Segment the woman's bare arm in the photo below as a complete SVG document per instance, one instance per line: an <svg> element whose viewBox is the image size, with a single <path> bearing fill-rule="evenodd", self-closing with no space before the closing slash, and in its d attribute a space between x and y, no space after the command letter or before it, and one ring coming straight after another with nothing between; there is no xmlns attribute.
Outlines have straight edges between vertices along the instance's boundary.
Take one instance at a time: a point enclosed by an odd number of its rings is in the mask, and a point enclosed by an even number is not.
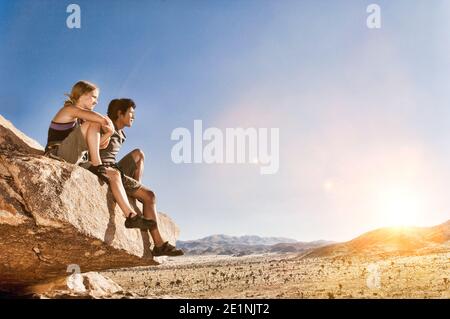
<svg viewBox="0 0 450 319"><path fill-rule="evenodd" d="M83 120L98 123L102 125L103 126L107 126L109 125L109 121L107 120L105 116L103 116L99 113L92 111L88 110L84 110L74 106L65 106L63 110L70 116L73 118L79 118Z"/></svg>
<svg viewBox="0 0 450 319"><path fill-rule="evenodd" d="M103 132L100 142L100 148L106 148L109 143L109 138L114 132L114 126L111 120L106 116L104 116L96 112L88 110L84 110L74 106L66 106L61 109L56 115L53 120L57 122L64 123L72 121L78 118L86 121L93 122L100 124Z"/></svg>

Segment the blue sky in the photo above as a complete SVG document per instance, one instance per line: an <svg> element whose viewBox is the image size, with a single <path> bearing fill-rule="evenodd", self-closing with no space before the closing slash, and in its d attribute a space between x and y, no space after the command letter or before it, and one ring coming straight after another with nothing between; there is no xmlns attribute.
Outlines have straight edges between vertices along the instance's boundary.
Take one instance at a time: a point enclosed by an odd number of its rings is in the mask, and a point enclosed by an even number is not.
<svg viewBox="0 0 450 319"><path fill-rule="evenodd" d="M102 1L18 1L0 0L0 113L28 135L45 145L48 124L74 83L83 78L100 86L100 99L96 111L104 114L111 98L132 97L137 104L135 125L126 131L128 138L121 155L139 146L147 155L144 182L158 195L158 209L168 213L181 228L181 239L192 239L216 233L291 237L300 240L345 240L374 228L402 222L427 226L449 220L450 201L446 192L450 187L450 89L450 4L446 1L266 1L262 0L220 1ZM194 119L202 119L204 127L232 128L241 127L280 128L280 169L276 175L260 175L257 166L248 164L173 164L170 155L175 142L170 139L171 131L180 126L192 130ZM382 29L368 29L366 8L371 2L381 5ZM66 8L71 2L81 6L81 29L68 29Z"/></svg>

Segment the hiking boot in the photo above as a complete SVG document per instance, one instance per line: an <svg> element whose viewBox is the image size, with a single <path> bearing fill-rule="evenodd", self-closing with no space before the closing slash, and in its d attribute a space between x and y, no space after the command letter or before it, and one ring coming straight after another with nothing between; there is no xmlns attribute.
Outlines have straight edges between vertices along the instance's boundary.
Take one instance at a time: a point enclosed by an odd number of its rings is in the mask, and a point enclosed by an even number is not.
<svg viewBox="0 0 450 319"><path fill-rule="evenodd" d="M180 249L178 249L170 244L169 242L165 242L162 246L158 247L155 246L153 250L152 249L152 254L154 257L159 256L177 256L184 255L184 252Z"/></svg>
<svg viewBox="0 0 450 319"><path fill-rule="evenodd" d="M152 220L144 219L142 216L138 215L134 215L136 216L126 218L125 225L126 228L138 228L142 230L148 230L153 228L156 226L156 222Z"/></svg>

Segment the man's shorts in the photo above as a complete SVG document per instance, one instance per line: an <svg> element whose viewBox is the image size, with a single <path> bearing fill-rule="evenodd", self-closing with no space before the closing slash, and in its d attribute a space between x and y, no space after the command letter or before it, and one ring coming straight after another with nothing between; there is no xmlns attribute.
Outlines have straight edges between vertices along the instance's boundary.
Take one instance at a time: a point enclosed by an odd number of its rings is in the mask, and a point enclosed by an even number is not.
<svg viewBox="0 0 450 319"><path fill-rule="evenodd" d="M131 153L126 154L117 164L121 173L122 183L127 194L130 195L142 187L142 184L133 178L134 175L137 168L135 160L133 158Z"/></svg>
<svg viewBox="0 0 450 319"><path fill-rule="evenodd" d="M127 195L131 195L135 192L142 187L142 184L130 176L134 176L134 172L136 171L136 164L131 154L127 154L119 163L115 164L106 164L108 163L102 164L106 167L109 167L115 169L120 172L122 182L125 192L126 190ZM103 172L98 175L101 185L108 182L109 179L106 173L107 172ZM92 165L88 162L78 164L82 167L89 170Z"/></svg>

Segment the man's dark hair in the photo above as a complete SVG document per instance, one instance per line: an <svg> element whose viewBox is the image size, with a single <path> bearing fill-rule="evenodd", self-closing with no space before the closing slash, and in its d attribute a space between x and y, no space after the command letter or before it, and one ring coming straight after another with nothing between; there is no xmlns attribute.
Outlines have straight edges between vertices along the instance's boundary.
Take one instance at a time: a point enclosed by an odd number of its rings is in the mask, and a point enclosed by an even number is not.
<svg viewBox="0 0 450 319"><path fill-rule="evenodd" d="M107 114L110 119L114 122L118 118L119 114L119 112L123 114L131 107L134 109L137 107L132 99L124 98L120 98L122 99L113 99L109 104Z"/></svg>

